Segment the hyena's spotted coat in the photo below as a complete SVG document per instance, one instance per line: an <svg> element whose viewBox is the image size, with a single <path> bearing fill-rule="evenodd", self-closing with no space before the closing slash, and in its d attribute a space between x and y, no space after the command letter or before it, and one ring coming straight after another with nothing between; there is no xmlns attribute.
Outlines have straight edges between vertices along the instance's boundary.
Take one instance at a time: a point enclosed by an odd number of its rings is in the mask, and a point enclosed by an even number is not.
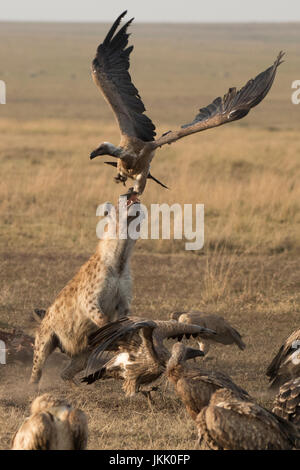
<svg viewBox="0 0 300 470"><path fill-rule="evenodd" d="M130 238L124 239L112 239L107 237L99 242L96 252L80 269L74 277L59 294L54 302L48 309L36 333L32 373L30 383L38 383L41 377L43 366L47 358L58 345L71 359L67 367L62 371L61 376L64 380L70 380L85 367L88 355L87 346L89 334L101 327L106 323L128 315L130 311L131 291L131 278L129 264L130 257L135 241ZM127 216L127 223L134 218Z"/></svg>

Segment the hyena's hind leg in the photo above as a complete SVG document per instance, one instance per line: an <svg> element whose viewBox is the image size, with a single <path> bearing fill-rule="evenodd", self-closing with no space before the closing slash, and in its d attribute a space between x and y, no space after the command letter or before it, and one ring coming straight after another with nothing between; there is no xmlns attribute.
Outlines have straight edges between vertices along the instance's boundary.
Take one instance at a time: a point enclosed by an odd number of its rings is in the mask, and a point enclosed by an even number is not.
<svg viewBox="0 0 300 470"><path fill-rule="evenodd" d="M75 383L73 379L74 379L75 375L85 369L87 362L88 358L91 353L90 351L86 351L79 354L75 356L73 356L67 366L62 370L61 374L61 378L66 381L70 381L74 383Z"/></svg>
<svg viewBox="0 0 300 470"><path fill-rule="evenodd" d="M31 384L37 384L41 377L42 373L42 369L46 360L48 357L58 345L58 341L56 336L52 329L46 326L42 323L36 333L34 352L33 361L32 371L30 381Z"/></svg>

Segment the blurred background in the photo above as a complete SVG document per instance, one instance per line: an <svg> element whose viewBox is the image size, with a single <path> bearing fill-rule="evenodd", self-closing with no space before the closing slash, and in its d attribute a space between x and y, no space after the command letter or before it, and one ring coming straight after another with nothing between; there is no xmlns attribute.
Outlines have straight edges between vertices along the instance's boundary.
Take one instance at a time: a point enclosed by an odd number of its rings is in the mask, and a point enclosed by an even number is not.
<svg viewBox="0 0 300 470"><path fill-rule="evenodd" d="M188 2L188 8L168 2L145 5L129 0L127 18L137 17L131 27L130 44L134 45L130 71L134 82L157 129L157 135L191 121L201 108L233 86L239 87L272 64L280 50L286 51L285 62L280 66L273 87L264 101L241 121L189 137L158 151L152 165L152 173L170 187L169 192L149 181L143 199L144 203L158 202L205 203L205 248L226 244L228 249L270 253L296 249L298 242L299 188L296 184L299 167L299 148L298 135L300 106L292 103L292 82L299 78L299 52L300 34L299 23L276 23L281 20L299 19L300 7L296 2L251 2L251 6L234 1L213 3L214 9L203 2ZM0 205L4 246L49 249L90 250L96 242L96 206L107 200L115 202L123 189L113 182L114 170L103 164L104 157L89 162L89 152L103 141L119 142L119 130L109 107L91 80L90 65L98 45L104 37L111 23L124 9L124 2L113 2L112 6L100 2L31 2L6 2L0 13L2 21L0 31L0 79L7 83L7 104L0 106L0 147L1 169L5 176L0 183ZM157 251L182 251L182 242L142 241L140 247ZM174 22L194 20L191 24Z"/></svg>
<svg viewBox="0 0 300 470"><path fill-rule="evenodd" d="M4 0L1 9L1 19L15 21L54 21L79 22L112 21L125 9L131 11L137 22L160 22L171 23L186 22L190 23L213 22L296 22L300 20L300 6L298 0L289 0L285 2L278 0L253 0L249 2L242 2L238 0L229 0L225 2L218 0L210 3L203 0L190 0L186 3L177 1L167 0L163 2L156 0L144 4L138 0L115 0L111 3L100 0L54 0L50 1L28 0L24 3L20 0L10 0L9 2Z"/></svg>

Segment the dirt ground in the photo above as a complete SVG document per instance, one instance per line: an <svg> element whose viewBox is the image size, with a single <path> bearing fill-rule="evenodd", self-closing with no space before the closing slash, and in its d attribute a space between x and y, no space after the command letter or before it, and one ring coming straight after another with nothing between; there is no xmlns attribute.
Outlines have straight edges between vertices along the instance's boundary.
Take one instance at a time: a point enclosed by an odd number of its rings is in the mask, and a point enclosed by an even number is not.
<svg viewBox="0 0 300 470"><path fill-rule="evenodd" d="M231 322L242 334L247 346L244 352L232 346L214 346L210 352L211 359L196 359L205 363L207 367L224 371L256 398L264 406L271 407L272 399L268 392L265 372L267 365L284 338L298 326L299 314L297 291L299 284L299 265L294 257L285 255L268 256L263 259L252 256L224 255L218 259L217 255L206 256L186 255L157 255L137 252L133 258L134 288L133 313L145 317L164 319L175 309L198 308L208 312L218 312ZM46 364L42 378L40 392L50 391L66 398L86 412L89 420L89 449L193 449L196 441L195 426L171 388L164 383L154 397L154 403L151 410L144 396L125 398L120 382L110 380L89 386L83 384L76 388L67 387L60 378L59 373L67 359L60 353L56 351ZM59 254L35 255L28 253L1 253L0 276L1 287L1 324L16 325L28 332L31 332L30 312L37 307L47 307L55 295L87 257L86 255L72 257ZM14 434L27 414L32 396L27 387L31 365L9 364L0 368L0 448L7 449Z"/></svg>

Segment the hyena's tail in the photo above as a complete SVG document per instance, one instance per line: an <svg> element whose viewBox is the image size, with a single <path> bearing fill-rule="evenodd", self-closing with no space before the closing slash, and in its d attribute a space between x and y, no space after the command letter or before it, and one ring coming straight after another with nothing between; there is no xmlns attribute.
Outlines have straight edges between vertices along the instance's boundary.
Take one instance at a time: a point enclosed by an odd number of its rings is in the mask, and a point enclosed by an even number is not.
<svg viewBox="0 0 300 470"><path fill-rule="evenodd" d="M34 309L34 311L30 313L29 323L28 325L30 334L35 337L36 332L44 317L46 313L46 310L42 309Z"/></svg>

